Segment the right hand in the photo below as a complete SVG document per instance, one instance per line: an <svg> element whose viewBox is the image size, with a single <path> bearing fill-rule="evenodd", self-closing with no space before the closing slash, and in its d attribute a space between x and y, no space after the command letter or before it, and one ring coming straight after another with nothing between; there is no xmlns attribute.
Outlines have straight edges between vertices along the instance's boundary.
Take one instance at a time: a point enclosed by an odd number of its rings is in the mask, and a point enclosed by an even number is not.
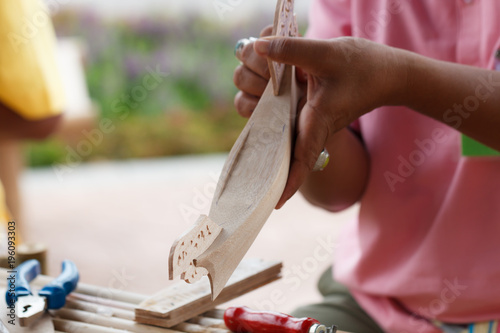
<svg viewBox="0 0 500 333"><path fill-rule="evenodd" d="M245 118L249 118L256 107L268 83L270 76L267 59L257 54L254 50L254 41L247 44L235 54L242 63L235 69L233 79L235 86L240 90L236 95L234 101L235 106L239 114ZM268 26L261 31L260 37L270 36L272 33L272 26Z"/></svg>

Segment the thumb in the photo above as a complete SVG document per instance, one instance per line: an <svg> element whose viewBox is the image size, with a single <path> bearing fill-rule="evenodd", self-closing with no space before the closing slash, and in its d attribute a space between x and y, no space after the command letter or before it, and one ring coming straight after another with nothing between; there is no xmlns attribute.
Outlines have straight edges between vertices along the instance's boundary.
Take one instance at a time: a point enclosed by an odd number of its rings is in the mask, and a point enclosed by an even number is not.
<svg viewBox="0 0 500 333"><path fill-rule="evenodd" d="M309 174L312 170L321 152L324 148L328 137L328 129L326 125L325 115L314 108L307 102L299 114L297 123L295 144L286 186L280 199L276 207L278 209L282 207L287 200L291 198L304 182Z"/></svg>
<svg viewBox="0 0 500 333"><path fill-rule="evenodd" d="M272 36L258 39L254 44L254 49L259 55L264 56L271 60L299 67L309 73L316 74L321 72L321 63L320 59L324 58L327 53L327 42L320 40L315 40L303 38L281 37Z"/></svg>

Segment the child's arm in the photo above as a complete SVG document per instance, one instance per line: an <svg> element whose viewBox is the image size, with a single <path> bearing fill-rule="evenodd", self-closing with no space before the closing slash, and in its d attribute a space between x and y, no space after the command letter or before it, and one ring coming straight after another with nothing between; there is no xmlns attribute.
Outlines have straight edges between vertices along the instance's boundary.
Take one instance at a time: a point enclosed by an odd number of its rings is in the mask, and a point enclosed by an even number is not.
<svg viewBox="0 0 500 333"><path fill-rule="evenodd" d="M271 38L255 41L254 49L257 53L279 62L295 65L307 73L307 101L300 114L297 124L299 129L289 179L279 205L281 205L296 192L312 169L317 157L327 142L340 130L362 115L378 107L386 105L404 105L451 126L484 144L500 151L500 72L493 71L434 60L406 51L371 42L363 39L347 37L330 40L313 40L301 38Z"/></svg>
<svg viewBox="0 0 500 333"><path fill-rule="evenodd" d="M30 121L25 119L9 108L0 102L0 140L17 139L42 139L53 133L62 117L61 115L54 116L42 120L34 121Z"/></svg>

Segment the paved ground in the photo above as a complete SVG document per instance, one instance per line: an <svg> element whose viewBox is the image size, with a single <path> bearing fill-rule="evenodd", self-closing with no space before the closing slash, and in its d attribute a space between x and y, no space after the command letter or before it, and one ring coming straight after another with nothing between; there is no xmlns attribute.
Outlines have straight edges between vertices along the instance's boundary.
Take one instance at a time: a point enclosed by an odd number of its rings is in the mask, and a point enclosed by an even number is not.
<svg viewBox="0 0 500 333"><path fill-rule="evenodd" d="M169 248L173 241L194 222L200 213L207 213L218 174L222 168L226 155L204 156L122 162L118 163L99 163L79 166L59 179L52 169L26 170L22 180L22 190L25 203L25 223L29 228L27 238L32 241L40 241L49 245L49 268L52 275L59 273L61 260L66 258L74 260L80 269L82 282L151 294L172 283L167 278L167 261ZM273 213L250 250L247 256L282 260L285 266L283 279L233 302L257 308L289 311L297 305L319 299L314 287L317 277L331 261L330 252L335 251L335 237L343 224L355 216L357 209L353 208L341 214L331 214L312 207L301 196L295 196L284 208Z"/></svg>

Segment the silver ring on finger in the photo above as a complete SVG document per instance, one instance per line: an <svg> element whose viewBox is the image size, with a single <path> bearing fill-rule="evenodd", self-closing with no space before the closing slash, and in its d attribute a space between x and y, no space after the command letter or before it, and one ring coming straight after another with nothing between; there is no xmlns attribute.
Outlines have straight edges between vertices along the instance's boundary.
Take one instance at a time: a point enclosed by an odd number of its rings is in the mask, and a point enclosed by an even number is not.
<svg viewBox="0 0 500 333"><path fill-rule="evenodd" d="M253 37L248 37L250 38L245 38L238 40L236 44L234 49L234 53L237 58L240 58L240 54L244 47L248 44L257 40L257 38Z"/></svg>
<svg viewBox="0 0 500 333"><path fill-rule="evenodd" d="M330 156L325 147L322 152L320 154L313 168L313 171L322 171L328 165L330 158Z"/></svg>

